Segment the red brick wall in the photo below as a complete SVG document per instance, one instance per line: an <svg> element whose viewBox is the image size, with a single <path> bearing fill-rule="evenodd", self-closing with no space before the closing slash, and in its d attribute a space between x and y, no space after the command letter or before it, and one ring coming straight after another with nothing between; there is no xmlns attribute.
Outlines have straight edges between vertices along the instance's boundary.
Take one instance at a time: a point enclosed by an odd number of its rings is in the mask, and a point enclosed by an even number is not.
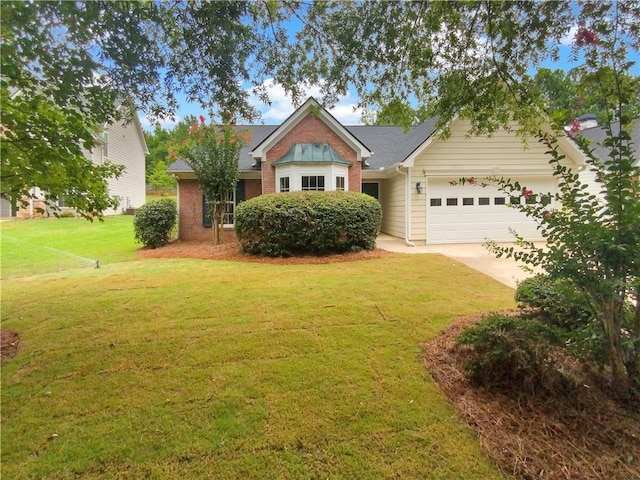
<svg viewBox="0 0 640 480"><path fill-rule="evenodd" d="M203 217L202 206L203 208L202 193L197 180L180 180L179 183L179 239L186 241L192 241L213 239L212 228L204 228L202 224Z"/></svg>
<svg viewBox="0 0 640 480"><path fill-rule="evenodd" d="M203 227L202 197L202 193L197 180L179 180L179 198L180 202L179 215L179 238L184 241L200 241L213 239L212 229ZM261 193L261 181L258 179L247 179L245 182L245 200L259 196Z"/></svg>
<svg viewBox="0 0 640 480"><path fill-rule="evenodd" d="M261 180L257 179L245 179L245 199L248 200L252 198L256 197L262 194L262 187Z"/></svg>
<svg viewBox="0 0 640 480"><path fill-rule="evenodd" d="M275 169L271 164L283 156L297 143L329 143L340 156L353 164L349 169L349 190L361 192L361 164L357 160L357 153L321 120L312 114L309 114L295 126L275 145L266 153L266 161L262 166L262 193L272 193L276 192L275 179Z"/></svg>

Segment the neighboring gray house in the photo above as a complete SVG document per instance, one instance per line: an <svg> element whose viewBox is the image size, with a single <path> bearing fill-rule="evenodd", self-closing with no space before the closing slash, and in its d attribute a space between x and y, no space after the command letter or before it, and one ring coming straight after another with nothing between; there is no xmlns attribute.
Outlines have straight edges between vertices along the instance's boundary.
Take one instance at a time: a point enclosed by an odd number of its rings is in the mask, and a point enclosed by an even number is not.
<svg viewBox="0 0 640 480"><path fill-rule="evenodd" d="M579 134L590 141L590 145L593 149L596 156L602 159L606 159L609 155L609 149L603 146L602 144L607 135L605 128L601 126L596 126L581 130ZM635 119L632 124L631 131L631 138L632 148L636 156L634 165L640 173L640 119ZM595 174L589 167L580 172L580 181L589 185L589 192L598 196L602 197L601 188L600 184L596 181ZM619 127L619 122L612 125L614 134L617 134Z"/></svg>
<svg viewBox="0 0 640 480"><path fill-rule="evenodd" d="M526 150L521 139L508 129L498 131L492 136L468 136L470 122L459 119L450 124L451 135L445 140L438 136L433 118L405 132L402 128L382 126L344 126L311 97L280 125L242 127L251 133L251 143L241 151L239 160L240 180L234 196L230 199L226 223L230 228L233 223L233 208L239 202L262 194L301 190L347 190L367 193L377 198L383 207L382 232L405 239L407 243L419 244L458 243L480 243L489 238L499 241L512 241L511 228L533 240L541 238L535 222L507 205L517 200L506 197L493 187L455 186L451 183L465 177L503 176L516 180L537 192L555 192L557 188L545 147L532 138ZM179 235L184 241L209 238L207 219L203 212L203 197L194 173L184 161L178 160L167 169L178 179ZM584 167L584 155L568 137L562 137L559 145L568 165L577 170ZM319 158L313 153L328 152Z"/></svg>

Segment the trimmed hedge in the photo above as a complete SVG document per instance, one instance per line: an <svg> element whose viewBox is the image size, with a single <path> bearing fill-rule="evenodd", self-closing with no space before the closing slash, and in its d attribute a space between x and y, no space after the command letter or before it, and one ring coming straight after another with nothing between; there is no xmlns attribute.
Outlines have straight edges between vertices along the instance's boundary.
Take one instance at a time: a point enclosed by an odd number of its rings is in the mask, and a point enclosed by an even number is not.
<svg viewBox="0 0 640 480"><path fill-rule="evenodd" d="M247 253L273 257L306 254L320 255L374 248L376 238L380 231L382 215L382 207L376 199L368 195L354 192L292 192L262 195L241 203L237 207L234 220L236 233L243 249Z"/></svg>
<svg viewBox="0 0 640 480"><path fill-rule="evenodd" d="M134 219L135 239L147 247L156 248L167 244L177 221L177 207L176 202L172 199L160 199L148 203L139 208L135 215Z"/></svg>

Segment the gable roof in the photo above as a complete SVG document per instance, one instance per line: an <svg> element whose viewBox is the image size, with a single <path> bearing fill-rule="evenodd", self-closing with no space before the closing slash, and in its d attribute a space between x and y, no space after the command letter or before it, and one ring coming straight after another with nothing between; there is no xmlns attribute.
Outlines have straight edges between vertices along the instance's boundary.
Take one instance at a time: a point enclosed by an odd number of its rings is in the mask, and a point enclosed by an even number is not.
<svg viewBox="0 0 640 480"><path fill-rule="evenodd" d="M362 168L372 170L385 169L402 162L422 144L436 132L435 126L437 119L433 118L406 131L403 127L369 125L343 126L344 130L368 147L371 154ZM276 125L254 125L252 126L239 126L239 129L248 131L251 137L249 143L242 148L239 155L239 171L244 173L259 171L260 166L251 153L280 127ZM192 169L188 166L184 160L178 159L167 170L171 173L191 173Z"/></svg>
<svg viewBox="0 0 640 480"><path fill-rule="evenodd" d="M315 115L326 124L344 141L356 152L359 161L365 160L371 156L373 152L355 136L312 97L309 97L302 106L296 110L279 126L259 143L250 151L250 155L257 160L262 160L267 150L274 145L298 124L303 119L310 113Z"/></svg>

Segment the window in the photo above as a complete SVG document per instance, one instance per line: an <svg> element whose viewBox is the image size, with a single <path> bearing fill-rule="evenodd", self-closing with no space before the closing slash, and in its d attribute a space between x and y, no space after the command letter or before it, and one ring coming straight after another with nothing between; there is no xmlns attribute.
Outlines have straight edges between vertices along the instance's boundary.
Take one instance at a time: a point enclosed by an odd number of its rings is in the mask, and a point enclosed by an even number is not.
<svg viewBox="0 0 640 480"><path fill-rule="evenodd" d="M442 206L442 199L440 198L434 198L430 199L430 206L435 207L436 207Z"/></svg>
<svg viewBox="0 0 640 480"><path fill-rule="evenodd" d="M325 176L302 176L302 191L325 191Z"/></svg>
<svg viewBox="0 0 640 480"><path fill-rule="evenodd" d="M520 197L518 196L511 196L510 199L510 204L513 205L518 205L522 202L520 202Z"/></svg>
<svg viewBox="0 0 640 480"><path fill-rule="evenodd" d="M549 205L551 202L551 196L549 195L543 195L541 198L541 202L543 206Z"/></svg>
<svg viewBox="0 0 640 480"><path fill-rule="evenodd" d="M447 198L446 203L447 206L457 206L458 204L458 199L456 198Z"/></svg>
<svg viewBox="0 0 640 480"><path fill-rule="evenodd" d="M488 197L480 197L478 203L478 204L483 206L484 205L490 205L490 198Z"/></svg>
<svg viewBox="0 0 640 480"><path fill-rule="evenodd" d="M336 190L339 191L344 191L345 189L345 177L343 176L337 176L336 179Z"/></svg>
<svg viewBox="0 0 640 480"><path fill-rule="evenodd" d="M290 178L288 177L281 177L280 180L280 192L289 192L290 190Z"/></svg>
<svg viewBox="0 0 640 480"><path fill-rule="evenodd" d="M463 206L473 206L474 204L474 198L470 197L465 197L467 198L463 198Z"/></svg>
<svg viewBox="0 0 640 480"><path fill-rule="evenodd" d="M57 201L57 205L59 208L63 208L67 207L66 202L67 204L67 197L66 195L62 195L58 197Z"/></svg>
<svg viewBox="0 0 640 480"><path fill-rule="evenodd" d="M109 137L108 132L101 132L103 133L99 136L104 142L104 143L101 147L101 153L102 159L103 161L108 159L109 155Z"/></svg>
<svg viewBox="0 0 640 480"><path fill-rule="evenodd" d="M494 200L494 205L505 205L506 203L506 199L503 197L495 197Z"/></svg>
<svg viewBox="0 0 640 480"><path fill-rule="evenodd" d="M245 181L241 179L238 182L234 191L229 193L226 204L225 213L223 219L223 225L234 225L234 219L235 205L245 200ZM205 198L203 194L203 226L210 229L212 226L208 211L208 206Z"/></svg>
<svg viewBox="0 0 640 480"><path fill-rule="evenodd" d="M525 199L525 203L528 205L532 205L537 203L537 195L533 194L531 195L530 195Z"/></svg>

